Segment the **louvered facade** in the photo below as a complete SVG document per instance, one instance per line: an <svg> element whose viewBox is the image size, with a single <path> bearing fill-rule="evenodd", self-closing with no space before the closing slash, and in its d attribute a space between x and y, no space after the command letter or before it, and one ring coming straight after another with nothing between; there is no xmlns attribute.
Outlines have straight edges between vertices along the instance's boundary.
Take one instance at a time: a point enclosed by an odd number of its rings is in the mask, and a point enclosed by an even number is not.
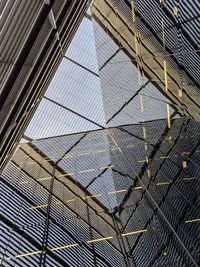
<svg viewBox="0 0 200 267"><path fill-rule="evenodd" d="M200 149L199 32L200 5L198 1L152 0L137 1L133 0L57 1L38 1L36 6L30 1L10 1L2 1L3 41L3 52L1 56L2 111L1 115L2 139L2 161L0 179L0 266L31 267L37 266L104 267L200 267Z"/></svg>

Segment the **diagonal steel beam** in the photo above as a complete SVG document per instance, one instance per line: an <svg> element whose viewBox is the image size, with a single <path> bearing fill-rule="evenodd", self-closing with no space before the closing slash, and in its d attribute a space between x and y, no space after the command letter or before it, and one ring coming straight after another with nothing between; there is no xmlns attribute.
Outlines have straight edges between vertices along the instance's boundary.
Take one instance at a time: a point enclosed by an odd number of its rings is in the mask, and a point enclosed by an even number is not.
<svg viewBox="0 0 200 267"><path fill-rule="evenodd" d="M77 112L76 112L73 110L69 108L68 108L65 106L45 96L43 98L57 105L66 110L71 112L80 117L86 120L91 123L92 123L97 126L103 129L105 129L105 127L90 119Z"/></svg>
<svg viewBox="0 0 200 267"><path fill-rule="evenodd" d="M131 102L139 93L140 91L146 87L146 86L150 81L150 80L148 81L138 89L136 93L134 93L134 94L129 100L124 103L118 111L114 114L113 114L111 118L107 120L106 124L107 124L116 116Z"/></svg>
<svg viewBox="0 0 200 267"><path fill-rule="evenodd" d="M99 74L96 73L90 69L77 62L70 58L64 55L63 58L64 58L72 62L78 66L82 68L96 76L99 77Z"/></svg>

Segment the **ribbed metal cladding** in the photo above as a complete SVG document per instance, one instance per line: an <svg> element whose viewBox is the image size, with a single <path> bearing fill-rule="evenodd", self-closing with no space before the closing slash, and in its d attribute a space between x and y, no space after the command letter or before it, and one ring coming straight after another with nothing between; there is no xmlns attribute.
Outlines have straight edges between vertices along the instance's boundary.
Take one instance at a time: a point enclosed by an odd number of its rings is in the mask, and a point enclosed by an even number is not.
<svg viewBox="0 0 200 267"><path fill-rule="evenodd" d="M199 123L187 118L180 118L172 121L172 126L168 131L166 120L158 120L144 123L148 133L148 149L144 148L147 141L143 140L143 130L141 125L130 125L73 135L66 135L61 137L47 138L20 145L13 158L4 171L1 178L0 190L5 193L1 195L2 224L3 234L0 240L2 264L14 264L30 266L38 266L40 260L41 246L45 229L46 217L49 205L51 206L48 242L46 253L46 265L51 266L110 266L142 266L146 265L159 266L170 264L181 266L195 266L174 233L170 229L166 219L184 244L195 261L198 262L198 245L199 223L194 221L199 219L199 198L198 194L199 184ZM47 205L50 192L52 178L54 182L51 203ZM182 167L182 161L187 161L187 168ZM55 165L55 178L51 174ZM153 197L154 202L149 198L149 194Z"/></svg>
<svg viewBox="0 0 200 267"><path fill-rule="evenodd" d="M4 48L1 54L1 59L4 73L0 72L5 80L0 79L3 84L1 101L2 106L1 119L1 132L3 141L1 145L4 152L2 161L7 153L12 150L14 143L19 140L20 134L24 129L24 123L30 120L32 104L36 102L39 95L44 94L47 83L47 79L52 72L54 72L61 58L60 47L56 36L59 36L63 51L64 53L73 34L87 6L86 0L76 2L67 0L58 2L50 1L50 5L41 1L36 5L31 1L17 1L11 6L9 2L5 7L2 17L5 21L3 29L3 34L5 45L1 46ZM55 9L55 16L57 29L51 25L49 14L53 14L51 8ZM45 83L44 82L43 72L46 74ZM14 49L11 47L14 45Z"/></svg>
<svg viewBox="0 0 200 267"><path fill-rule="evenodd" d="M183 26L193 20L197 26L198 10L198 4L194 3L187 9L188 2L179 5L169 1L160 5L158 1L144 1L142 2L136 1L134 5L136 20L134 24L131 11L131 1L123 1L106 0L103 5L101 1L96 1L93 8L97 51L100 71L100 76L102 79L104 93L105 109L109 108L107 104L110 98L107 101L106 93L111 93L111 89L105 89L104 81L106 78L105 72L109 75L106 79L110 80L110 84L120 84L123 80L123 71L127 74L124 68L128 62L133 63L132 69L134 73L134 65L142 64L143 73L139 74L144 77L148 74L147 78L154 81L154 85L158 84L159 90L163 87L164 79L164 72L163 61L167 62L168 81L168 96L175 105L175 109L179 109L181 104L177 97L180 89L183 90L183 97L182 102L187 108L188 114L198 119L199 113L199 94L198 83L199 55L198 46L192 40L192 35ZM119 56L124 53L128 54L129 60ZM127 96L126 83L121 90ZM134 88L139 80L138 76L134 83L131 83ZM173 5L173 12L178 12L176 16L169 10ZM118 70L113 78L114 68L118 68ZM145 85L141 77L140 79L141 85ZM195 98L191 91L191 87L195 92ZM116 97L114 88L112 94ZM136 44L139 48L136 52ZM155 102L154 107L159 104ZM104 71L106 68L111 71ZM139 59L137 56L137 51L139 54ZM138 41L134 40L137 36ZM196 11L192 12L193 8ZM192 33L192 26L190 30ZM121 101L121 94L119 98ZM138 71L136 70L136 76Z"/></svg>
<svg viewBox="0 0 200 267"><path fill-rule="evenodd" d="M1 45L2 49L1 56L1 60L4 64L0 76L0 82L1 88L3 88L3 84L6 80L12 68L15 63L20 51L22 48L36 18L38 13L42 6L42 0L35 3L32 1L7 1L4 7L1 19L2 26L1 35L2 41Z"/></svg>
<svg viewBox="0 0 200 267"><path fill-rule="evenodd" d="M153 0L148 1L112 0L96 0L93 5L92 15L87 11L75 35L70 31L76 16L80 18L85 5L81 2L60 0L59 6L55 0L48 17L39 32L30 52L24 59L25 64L19 71L12 88L30 88L36 92L24 94L23 105L19 105L15 119L28 115L20 125L20 132L15 125L12 133L18 135L6 144L7 150L18 139L33 114L31 122L26 130L25 135L0 177L0 231L0 265L7 266L126 267L158 267L162 266L199 267L200 201L199 193L200 185L200 126L199 69L198 32L199 16L198 3L185 0L181 2ZM73 35L74 38L66 51L67 44ZM3 111L8 112L11 107L7 106ZM6 12L11 12L9 4Z"/></svg>

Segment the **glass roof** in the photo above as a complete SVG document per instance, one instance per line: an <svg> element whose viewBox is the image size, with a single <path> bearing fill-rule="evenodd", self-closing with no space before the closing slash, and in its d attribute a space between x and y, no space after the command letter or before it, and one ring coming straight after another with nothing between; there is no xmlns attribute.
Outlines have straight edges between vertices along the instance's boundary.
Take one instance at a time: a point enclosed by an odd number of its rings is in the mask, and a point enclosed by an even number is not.
<svg viewBox="0 0 200 267"><path fill-rule="evenodd" d="M104 126L105 122L103 107L103 103L99 76L98 73L98 66L92 22L88 14L83 19L65 55L64 55L60 65L49 86L34 115L25 132L25 136L34 139L54 136L79 132L100 128L97 124ZM93 120L96 124L92 123Z"/></svg>
<svg viewBox="0 0 200 267"><path fill-rule="evenodd" d="M198 47L200 6L199 1L111 0L95 0L91 12L87 11L63 59L27 129L24 138L3 173L0 182L1 201L4 206L2 239L4 246L2 261L8 263L12 260L21 266L38 266L43 258L46 266L97 267L127 267L166 266L199 267L200 198L199 194L200 184L200 115L199 74L200 64Z"/></svg>

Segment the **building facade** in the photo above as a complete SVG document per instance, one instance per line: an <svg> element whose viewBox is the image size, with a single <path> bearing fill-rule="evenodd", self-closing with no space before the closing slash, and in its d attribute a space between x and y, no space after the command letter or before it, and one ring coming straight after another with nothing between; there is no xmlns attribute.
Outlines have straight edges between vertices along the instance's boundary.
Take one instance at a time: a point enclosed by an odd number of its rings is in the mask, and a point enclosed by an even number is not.
<svg viewBox="0 0 200 267"><path fill-rule="evenodd" d="M63 54L58 68L45 94L41 94L37 104L38 108L26 120L27 127L23 137L12 154L7 154L8 159L4 162L0 178L0 266L23 266L118 267L190 267L198 267L200 263L200 182L200 172L199 73L198 31L199 3L190 1L160 1L96 0L86 12L71 43Z"/></svg>

